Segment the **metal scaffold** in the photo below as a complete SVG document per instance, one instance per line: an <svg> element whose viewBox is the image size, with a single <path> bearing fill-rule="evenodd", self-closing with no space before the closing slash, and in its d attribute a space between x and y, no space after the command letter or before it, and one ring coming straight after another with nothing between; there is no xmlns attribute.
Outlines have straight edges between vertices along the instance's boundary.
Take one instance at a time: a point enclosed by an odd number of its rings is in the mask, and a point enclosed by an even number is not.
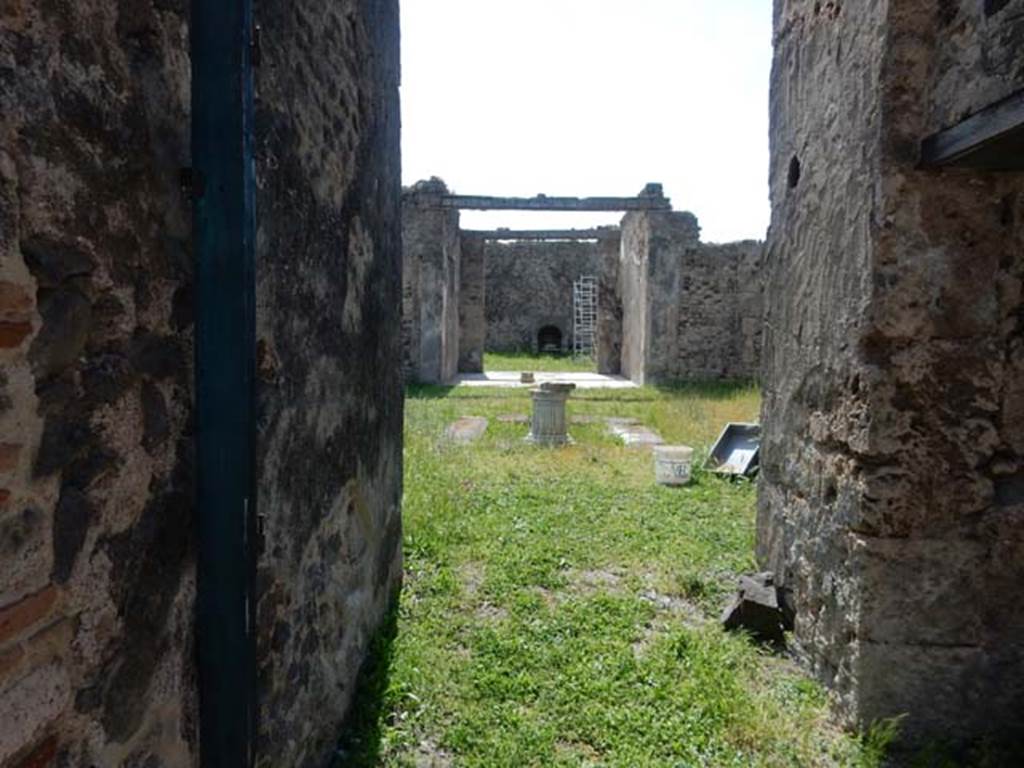
<svg viewBox="0 0 1024 768"><path fill-rule="evenodd" d="M583 275L573 283L573 303L574 313L573 336L573 348L574 356L594 358L596 353L597 310L598 306L597 294L598 285L596 276Z"/></svg>

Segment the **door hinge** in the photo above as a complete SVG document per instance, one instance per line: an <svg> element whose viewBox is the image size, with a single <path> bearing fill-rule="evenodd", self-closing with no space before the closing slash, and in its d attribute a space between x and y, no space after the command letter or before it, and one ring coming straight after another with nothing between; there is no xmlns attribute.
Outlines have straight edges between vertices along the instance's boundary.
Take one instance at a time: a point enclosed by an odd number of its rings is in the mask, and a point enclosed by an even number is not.
<svg viewBox="0 0 1024 768"><path fill-rule="evenodd" d="M191 199L197 199L202 198L204 191L203 177L200 171L191 167L183 167L179 169L179 185L182 195Z"/></svg>
<svg viewBox="0 0 1024 768"><path fill-rule="evenodd" d="M261 65L262 53L262 40L261 42L262 32L261 25L257 23L253 26L251 42L251 59L253 67L257 68Z"/></svg>

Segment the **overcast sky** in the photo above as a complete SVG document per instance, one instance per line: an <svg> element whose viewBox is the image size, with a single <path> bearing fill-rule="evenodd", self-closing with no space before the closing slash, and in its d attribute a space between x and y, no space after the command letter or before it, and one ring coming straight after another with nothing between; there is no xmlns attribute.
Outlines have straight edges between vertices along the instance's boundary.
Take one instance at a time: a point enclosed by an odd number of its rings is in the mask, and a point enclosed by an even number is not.
<svg viewBox="0 0 1024 768"><path fill-rule="evenodd" d="M635 195L648 181L661 181L676 210L690 210L699 217L705 242L764 237L768 221L768 85L771 57L771 0L402 0L403 183L438 175L458 193L497 195ZM463 212L463 226L472 228L588 226L619 221L619 214L547 214L508 212Z"/></svg>

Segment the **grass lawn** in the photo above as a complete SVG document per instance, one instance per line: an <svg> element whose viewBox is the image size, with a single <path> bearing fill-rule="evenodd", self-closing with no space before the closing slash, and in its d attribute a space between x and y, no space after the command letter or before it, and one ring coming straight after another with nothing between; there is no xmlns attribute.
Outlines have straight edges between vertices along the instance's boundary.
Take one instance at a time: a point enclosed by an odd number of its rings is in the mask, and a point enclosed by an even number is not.
<svg viewBox="0 0 1024 768"><path fill-rule="evenodd" d="M746 386L702 386L667 390L583 391L569 401L570 416L593 418L571 428L575 446L544 450L524 444L525 424L498 421L497 416L529 413L529 395L523 390L413 388L406 402L404 521L405 586L390 629L377 640L377 665L365 676L340 764L398 766L869 766L879 764L872 740L847 737L828 722L825 692L788 661L720 630L715 620L738 573L753 569L755 487L745 481L731 482L697 471L693 485L675 490L654 485L650 451L626 449L605 434L598 416L636 417L671 441L693 445L702 457L725 421L757 419L759 392ZM488 433L474 446L451 446L442 440L443 428L458 416L489 416Z"/></svg>
<svg viewBox="0 0 1024 768"><path fill-rule="evenodd" d="M525 353L507 354L491 352L485 352L483 362L485 371L517 371L596 372L596 364L594 360L586 357L576 358L571 355L531 354Z"/></svg>

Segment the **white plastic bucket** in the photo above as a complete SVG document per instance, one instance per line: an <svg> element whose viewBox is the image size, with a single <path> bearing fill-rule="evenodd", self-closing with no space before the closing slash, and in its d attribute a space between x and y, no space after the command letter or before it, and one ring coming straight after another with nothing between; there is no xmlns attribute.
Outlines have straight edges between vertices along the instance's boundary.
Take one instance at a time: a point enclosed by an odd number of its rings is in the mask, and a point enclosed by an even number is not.
<svg viewBox="0 0 1024 768"><path fill-rule="evenodd" d="M661 445L654 448L655 475L657 483L669 486L687 485L691 480L693 449L687 446L675 445Z"/></svg>

